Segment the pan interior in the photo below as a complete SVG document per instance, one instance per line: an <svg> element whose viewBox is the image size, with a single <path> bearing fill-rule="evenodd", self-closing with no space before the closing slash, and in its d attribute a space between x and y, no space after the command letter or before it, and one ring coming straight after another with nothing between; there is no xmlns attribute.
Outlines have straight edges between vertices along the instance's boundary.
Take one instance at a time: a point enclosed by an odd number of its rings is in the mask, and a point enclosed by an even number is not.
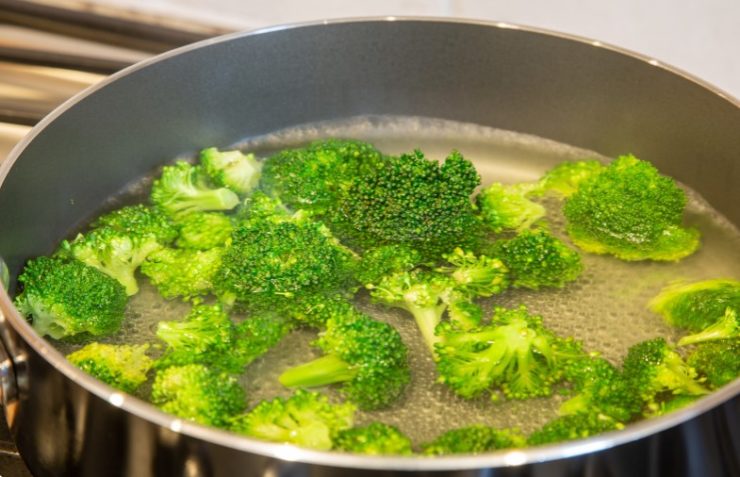
<svg viewBox="0 0 740 477"><path fill-rule="evenodd" d="M697 253L677 263L626 263L610 257L582 254L585 271L579 279L562 290L529 291L511 290L483 302L487 314L494 305L513 306L524 304L533 312L543 316L545 324L562 336L572 336L583 341L586 350L597 352L617 365L630 345L660 335L674 341L681 335L646 309L646 302L664 286L674 280L695 280L723 277L740 278L737 266L740 262L740 232L695 193L687 188L689 199L686 216L686 225L698 227L702 234L702 247ZM236 145L264 156L275 150L300 145L317 138L334 137L354 138L369 141L385 153L394 154L420 148L431 158L442 159L454 148L476 164L484 185L495 181L508 183L535 180L547 169L562 161L589 158L609 160L599 154L528 135L469 124L415 117L361 117L347 120L319 123L283 130L268 136L251 138ZM365 294L359 293L357 306L375 318L391 323L398 329L409 349L413 378L403 400L387 410L357 414L359 424L377 420L396 425L417 443L429 440L444 430L476 423L505 427L517 427L528 433L556 415L557 406L566 398L556 393L552 398L517 401L465 400L457 397L443 385L436 382L435 367L412 319L403 312L388 309L372 303ZM320 355L310 345L316 333L300 329L287 337L279 345L249 367L242 379L252 406L260 400L291 393L278 383L277 376L285 369ZM165 301L141 278L141 292L131 300L123 332L104 341L122 343L157 343L155 333L157 321L182 318L188 311L188 305L175 301ZM558 200L546 203L552 231L567 241ZM121 196L126 200L141 193L148 180L133 185ZM82 346L78 344L56 343L62 352L67 353ZM334 387L325 391L339 399ZM146 388L140 391L143 398L149 392ZM628 144L623 153L630 153Z"/></svg>

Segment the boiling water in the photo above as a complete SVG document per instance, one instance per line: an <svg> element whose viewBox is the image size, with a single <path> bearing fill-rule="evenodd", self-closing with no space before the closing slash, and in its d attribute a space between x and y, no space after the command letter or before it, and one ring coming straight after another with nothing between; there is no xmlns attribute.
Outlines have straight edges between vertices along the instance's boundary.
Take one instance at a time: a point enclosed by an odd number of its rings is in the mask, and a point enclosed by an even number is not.
<svg viewBox="0 0 740 477"><path fill-rule="evenodd" d="M511 290L483 302L487 313L494 305L511 306L525 304L531 312L542 315L546 326L562 336L572 336L583 341L585 347L618 364L632 344L661 335L675 341L680 334L646 309L646 303L664 286L674 280L697 280L723 277L740 278L740 233L693 192L687 190L689 197L685 223L702 231L702 247L698 252L678 263L623 262L608 256L583 254L584 274L561 290L528 291ZM315 124L244 141L238 147L264 155L275 150L300 145L318 138L333 137L356 138L373 143L384 153L395 154L419 148L431 158L442 159L453 149L457 149L478 167L484 185L494 182L515 182L535 180L547 169L562 161L589 158L606 159L595 153L531 136L472 125L432 119L385 117ZM358 413L358 424L377 420L397 426L416 442L428 441L444 430L480 422L499 427L517 427L528 433L554 416L563 396L521 401L466 400L456 396L444 385L437 383L434 363L409 314L371 303L366 294L360 293L357 306L370 315L392 324L401 334L409 350L412 381L403 398L392 407L382 411ZM250 366L241 379L252 405L263 399L291 394L276 381L281 371L321 355L311 345L317 333L299 329ZM158 321L183 318L190 306L177 301L165 301L141 278L141 293L131 299L127 319L121 334L105 341L124 343L156 343L155 330ZM546 202L549 222L555 234L566 240L559 201ZM59 344L65 353L80 345ZM329 387L324 391L338 398L336 387Z"/></svg>

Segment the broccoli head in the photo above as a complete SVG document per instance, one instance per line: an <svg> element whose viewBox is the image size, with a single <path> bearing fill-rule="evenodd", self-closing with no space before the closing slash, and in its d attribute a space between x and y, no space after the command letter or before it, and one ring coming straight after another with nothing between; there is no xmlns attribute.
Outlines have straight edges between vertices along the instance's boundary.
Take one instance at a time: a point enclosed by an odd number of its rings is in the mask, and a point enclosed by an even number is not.
<svg viewBox="0 0 740 477"><path fill-rule="evenodd" d="M494 183L481 190L476 197L476 201L483 223L494 232L515 231L519 232L528 228L545 216L546 212L544 206L528 198L537 191L538 185L534 183L506 184Z"/></svg>
<svg viewBox="0 0 740 477"><path fill-rule="evenodd" d="M141 267L141 272L150 279L162 296L168 300L179 296L188 299L210 293L214 287L213 283L214 277L219 268L224 250L223 246L206 250L163 248L149 255Z"/></svg>
<svg viewBox="0 0 740 477"><path fill-rule="evenodd" d="M333 214L331 222L340 237L348 240L350 244L366 249L389 244L404 244L418 250L425 259L437 260L441 255L457 246L475 249L482 235L482 229L470 197L481 180L474 166L456 151L450 154L442 164L425 158L419 150L413 153L387 159L375 174L356 175L340 196L337 209Z"/></svg>
<svg viewBox="0 0 740 477"><path fill-rule="evenodd" d="M377 422L373 422L366 426L352 428L338 432L334 440L334 449L340 451L358 454L375 455L410 455L412 452L412 445L411 440L398 429L393 426Z"/></svg>
<svg viewBox="0 0 740 477"><path fill-rule="evenodd" d="M314 142L303 148L285 150L265 159L261 183L261 187L271 195L277 195L291 208L308 210L314 213L323 213L336 206L337 198L355 177L363 177L373 174L383 161L382 155L371 145L364 142L329 139Z"/></svg>
<svg viewBox="0 0 740 477"><path fill-rule="evenodd" d="M649 306L652 311L661 315L671 325L695 332L699 332L713 324L724 316L728 307L740 314L740 281L728 279L713 279L687 284L676 284L666 287L655 297L651 301Z"/></svg>
<svg viewBox="0 0 740 477"><path fill-rule="evenodd" d="M613 255L621 259L630 261L643 260L676 261L693 253L699 247L699 231L682 226L683 211L686 204L686 196L673 179L660 175L654 166L631 155L621 156L610 164L603 172L583 181L576 192L566 200L564 207L568 233L575 244L587 252Z"/></svg>
<svg viewBox="0 0 740 477"><path fill-rule="evenodd" d="M221 213L213 212L199 212L197 213L188 214L180 219L178 223L180 229L179 236L176 243L177 247L190 249L207 250L217 247L224 247L230 239L233 228L231 218Z"/></svg>
<svg viewBox="0 0 740 477"><path fill-rule="evenodd" d="M74 352L70 353L66 357L71 363L87 373L113 387L128 393L132 393L147 380L147 374L154 362L146 355L149 345L116 345L93 342Z"/></svg>
<svg viewBox="0 0 740 477"><path fill-rule="evenodd" d="M151 397L152 403L159 407L164 411L185 419L191 420L201 424L219 427L226 427L235 416L244 410L246 406L246 397L244 391L233 375L211 369L204 365L195 364L180 366L174 366L159 370L156 375L152 387Z"/></svg>
<svg viewBox="0 0 740 477"><path fill-rule="evenodd" d="M610 431L624 429L624 424L606 415L595 413L578 413L558 417L548 422L543 426L528 436L527 441L527 445L534 446L548 444L571 440L582 439Z"/></svg>
<svg viewBox="0 0 740 477"><path fill-rule="evenodd" d="M332 449L333 441L340 432L352 427L356 409L352 403L332 404L325 395L319 393L297 390L290 398L274 398L276 399L261 402L249 412L233 419L231 427L233 431L263 440L292 444L320 450Z"/></svg>
<svg viewBox="0 0 740 477"><path fill-rule="evenodd" d="M108 228L129 236L154 236L155 240L163 245L169 244L177 238L178 234L177 228L167 215L159 209L141 204L120 208L97 218L91 225L94 228Z"/></svg>
<svg viewBox="0 0 740 477"><path fill-rule="evenodd" d="M570 197L577 191L581 183L590 178L603 172L605 166L596 160L582 160L578 161L566 161L557 165L545 173L539 182L538 193L543 193L552 192L564 197Z"/></svg>
<svg viewBox="0 0 740 477"><path fill-rule="evenodd" d="M201 168L182 161L173 165L165 166L160 177L154 181L151 192L151 200L154 205L173 217L178 217L191 212L204 211L230 210L237 206L239 199L235 193L226 187L215 188L210 185Z"/></svg>
<svg viewBox="0 0 740 477"><path fill-rule="evenodd" d="M200 162L204 172L214 184L220 187L225 187L238 194L242 195L246 194L256 187L260 180L262 165L253 154L245 154L238 150L226 151L219 151L215 146L200 151Z"/></svg>
<svg viewBox="0 0 740 477"><path fill-rule="evenodd" d="M478 424L455 429L443 433L432 441L421 445L424 454L433 456L456 454L478 454L500 449L524 447L526 443L526 439L518 429L498 429L483 425Z"/></svg>
<svg viewBox="0 0 740 477"><path fill-rule="evenodd" d="M740 339L736 338L709 342L699 344L693 352L688 356L687 361L688 365L694 367L701 375L705 376L708 383L715 389L724 386L740 376Z"/></svg>
<svg viewBox="0 0 740 477"><path fill-rule="evenodd" d="M399 272L406 272L410 271L422 262L421 254L416 250L406 245L400 244L390 244L369 249L363 253L355 271L355 277L359 283L364 285L378 283L384 276Z"/></svg>
<svg viewBox="0 0 740 477"><path fill-rule="evenodd" d="M576 279L581 273L583 268L580 255L544 229L522 231L517 237L506 240L500 240L493 243L488 253L492 256L501 259L509 270L513 286L535 290L544 287L562 288L565 284Z"/></svg>
<svg viewBox="0 0 740 477"><path fill-rule="evenodd" d="M497 258L490 258L484 255L476 255L470 252L466 252L456 247L452 253L445 254L444 258L450 265L437 268L439 272L448 273L455 283L454 287L457 292L473 297L489 297L505 290L508 286L508 268Z"/></svg>
<svg viewBox="0 0 740 477"><path fill-rule="evenodd" d="M322 332L315 344L325 353L322 357L287 370L278 378L282 384L289 387L312 387L338 383L342 383L341 393L349 400L357 404L360 409L371 410L387 407L397 400L410 380L406 347L397 331L391 326L356 311L347 315L330 318L327 322L326 330Z"/></svg>
<svg viewBox="0 0 740 477"><path fill-rule="evenodd" d="M713 324L698 333L682 337L678 342L678 346L682 346L709 341L729 339L740 339L740 322L738 318L738 312L734 309L728 307L725 311L723 317L718 320Z"/></svg>
<svg viewBox="0 0 740 477"><path fill-rule="evenodd" d="M559 338L543 326L541 317L529 314L525 306L514 309L496 308L491 323L471 330L461 330L449 323L442 323L437 330L439 341L436 346L438 362L439 381L448 385L459 395L466 398L473 398L494 387L500 388L507 398L522 399L551 395L553 384L562 378L563 370L570 360L582 355L579 344L571 340Z"/></svg>
<svg viewBox="0 0 740 477"><path fill-rule="evenodd" d="M47 335L59 339L85 333L95 336L109 335L119 330L122 323L127 302L127 297L124 287L117 281L98 270L75 260L68 261L60 258L39 257L28 262L18 279L23 291L15 298L15 304L22 314L33 317L33 327L41 335Z"/></svg>
<svg viewBox="0 0 740 477"><path fill-rule="evenodd" d="M353 304L349 301L349 297L339 293L304 293L290 297L284 297L280 300L275 300L250 308L250 312L258 314L275 313L289 319L296 325L319 329L324 329L329 319L333 317L340 317L349 315L355 312Z"/></svg>
<svg viewBox="0 0 740 477"><path fill-rule="evenodd" d="M287 217L291 215L291 212L279 198L270 196L259 190L255 190L241 202L234 215L234 219L239 222L249 221L274 217Z"/></svg>

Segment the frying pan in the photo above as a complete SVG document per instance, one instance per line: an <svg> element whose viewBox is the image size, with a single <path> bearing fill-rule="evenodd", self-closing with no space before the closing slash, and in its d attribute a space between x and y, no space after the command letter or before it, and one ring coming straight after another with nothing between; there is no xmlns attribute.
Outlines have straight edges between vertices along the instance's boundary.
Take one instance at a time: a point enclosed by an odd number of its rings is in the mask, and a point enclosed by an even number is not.
<svg viewBox="0 0 740 477"><path fill-rule="evenodd" d="M175 50L122 71L64 104L41 122L0 167L0 252L10 272L9 292L0 291L0 383L5 413L21 455L35 476L103 476L364 475L442 472L435 475L557 476L740 475L740 427L738 423L740 380L680 411L585 440L522 450L437 458L365 457L313 451L258 441L177 419L136 398L120 393L75 369L46 341L37 336L11 303L16 276L27 258L52 252L59 238L91 216L105 199L167 159L210 145L224 145L298 124L372 114L434 117L529 133L613 156L628 148L639 157L649 157L661 170L694 188L736 225L740 224L740 109L738 101L696 79L647 58L587 40L509 25L474 22L390 18L327 22L225 36Z"/></svg>

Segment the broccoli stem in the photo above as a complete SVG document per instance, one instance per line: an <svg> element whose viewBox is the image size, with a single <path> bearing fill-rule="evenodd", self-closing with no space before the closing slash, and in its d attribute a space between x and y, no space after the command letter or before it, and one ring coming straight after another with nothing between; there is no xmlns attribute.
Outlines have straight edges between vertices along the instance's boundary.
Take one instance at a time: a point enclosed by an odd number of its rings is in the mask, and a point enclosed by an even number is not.
<svg viewBox="0 0 740 477"><path fill-rule="evenodd" d="M321 386L351 380L356 376L357 370L352 368L350 365L335 355L329 354L304 364L289 369L280 375L279 382L287 387L310 387Z"/></svg>
<svg viewBox="0 0 740 477"><path fill-rule="evenodd" d="M738 335L738 325L736 311L730 308L727 308L723 317L713 324L709 326L702 331L694 334L682 337L678 342L678 346L683 346L708 341L731 338Z"/></svg>
<svg viewBox="0 0 740 477"><path fill-rule="evenodd" d="M432 307L408 307L408 311L412 314L423 337L425 342L430 350L433 356L436 356L435 351L435 346L441 339L435 334L436 326L441 322L441 317L447 305L440 305Z"/></svg>

